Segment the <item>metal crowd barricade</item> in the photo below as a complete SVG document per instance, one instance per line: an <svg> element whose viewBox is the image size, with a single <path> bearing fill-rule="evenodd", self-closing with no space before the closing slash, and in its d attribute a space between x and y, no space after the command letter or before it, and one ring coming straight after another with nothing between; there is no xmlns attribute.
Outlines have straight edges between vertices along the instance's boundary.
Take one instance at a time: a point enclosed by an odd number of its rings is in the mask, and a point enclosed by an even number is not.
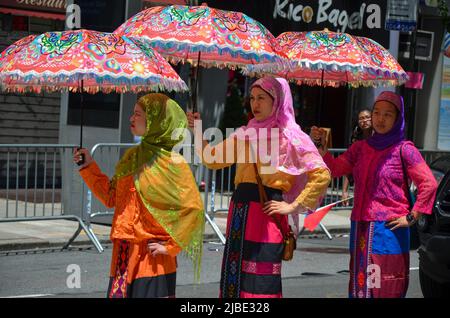
<svg viewBox="0 0 450 318"><path fill-rule="evenodd" d="M85 221L82 215L71 214L71 196L67 196L69 209L64 202L64 189L73 185L74 181L74 171L64 171L64 161L72 157L72 152L76 145L40 144L0 144L0 222L10 222L56 220L61 219L78 221L79 226L72 238L64 245L63 249L67 248L83 229L99 252L104 251L90 227Z"/></svg>
<svg viewBox="0 0 450 318"><path fill-rule="evenodd" d="M322 202L321 207L338 201L342 199L343 185L344 181L344 177L337 178L332 178L327 190L327 193ZM348 206L341 203L337 204L334 208L336 210L349 209L353 209L353 199L348 200ZM347 150L345 149L329 149L329 152L335 157L339 156ZM349 196L352 197L352 187L350 184L349 189Z"/></svg>
<svg viewBox="0 0 450 318"><path fill-rule="evenodd" d="M63 249L67 248L83 229L100 254L104 249L90 227L91 220L105 216L113 216L113 211L105 208L91 193L78 176L78 167L72 163L72 151L77 145L68 144L64 145L52 144L0 144L0 222L14 222L40 220L56 220L61 219L78 221L79 226L72 238L64 245ZM219 170L211 170L200 164L191 163L191 167L202 194L204 202L206 219L223 243L225 238L214 221L214 213L228 210L234 188L234 166ZM92 149L91 154L106 174L112 176L116 165L124 150L135 144L111 143L96 144ZM333 178L322 204L323 206L341 199L342 191L342 178ZM423 156L428 164L439 157L450 152L440 151L420 150ZM347 206L339 205L333 209L353 209L352 199ZM329 149L333 155L339 155L347 149ZM329 236L327 229L321 224L322 229ZM74 203L81 204L79 209L74 207ZM351 186L348 194L352 196ZM81 192L81 198L75 196ZM80 188L79 193L73 188ZM79 210L78 215L73 212Z"/></svg>
<svg viewBox="0 0 450 318"><path fill-rule="evenodd" d="M227 211L230 203L232 194L234 190L234 175L235 167L233 166L218 170L211 170L200 164L191 163L191 168L197 183L199 186L204 200L205 214L206 219L222 242L225 243L225 238L214 221L215 213L220 212ZM97 144L92 150L92 154L96 160L101 166L103 171L110 175L114 174L114 167L120 156L120 150L135 144ZM332 178L326 194L320 206L323 206L341 200L344 177ZM105 210L103 205L91 195L89 190L87 197L88 203L88 210L86 214L89 215L89 219L102 216L110 216L114 212ZM436 151L420 151L428 163L448 152ZM353 207L353 199L350 199L347 206L339 202L333 209L336 210L351 210ZM329 149L330 153L334 156L342 154L347 149ZM324 225L320 223L320 227L330 240L332 236ZM349 187L349 196L353 197L353 188L351 184ZM191 148L192 153L194 148Z"/></svg>
<svg viewBox="0 0 450 318"><path fill-rule="evenodd" d="M211 199L214 198L214 202L212 202L211 207L211 212L215 213L216 212L224 211L228 211L229 206L234 189L234 167L229 167L214 171L211 184L211 191L218 195L211 195Z"/></svg>
<svg viewBox="0 0 450 318"><path fill-rule="evenodd" d="M208 213L209 212L214 213L215 209L215 188L210 187L210 181L211 171L203 166L203 165L191 163L190 165L197 183L200 187L201 192L205 208L205 216L206 220L211 226L223 244L225 242L225 238L217 225L214 221L214 214ZM118 162L124 150L135 145L131 143L127 144L121 143L99 143L94 146L91 151L91 155L98 164L104 173L109 176L113 176L116 163ZM90 223L95 218L106 217L110 217L114 214L112 209L107 209L99 200L94 197L89 189L85 189L87 201L85 213ZM203 181L206 186L202 187L202 181ZM215 179L214 173L212 179Z"/></svg>
<svg viewBox="0 0 450 318"><path fill-rule="evenodd" d="M130 147L134 146L137 144L129 143L98 143L91 150L91 154L93 158L100 167L103 173L111 177L114 175L115 167L124 151ZM85 213L90 223L95 218L114 216L113 209L108 209L97 199L93 196L91 191L84 185L83 193L86 193L87 201Z"/></svg>
<svg viewBox="0 0 450 318"><path fill-rule="evenodd" d="M327 194L322 202L321 206L324 206L340 200L341 200L342 196L343 182L344 177L337 178L333 178L327 190ZM424 150L419 150L428 165L441 156L450 154L450 152L446 151ZM348 205L344 206L341 202L332 208L335 210L353 209L353 198L348 201ZM335 158L343 153L348 149L329 149L329 151ZM331 239L331 236L326 228L322 223L320 226L327 236ZM353 187L351 184L348 189L349 193L349 197L353 197Z"/></svg>
<svg viewBox="0 0 450 318"><path fill-rule="evenodd" d="M342 195L343 177L338 178L333 178L330 184L328 189L327 194L322 204L323 206L339 200L341 200ZM419 150L428 165L438 158L444 155L449 155L450 151ZM353 209L353 198L347 202L349 202L348 206L344 206L343 204L339 204L334 208L335 210L346 209ZM335 157L339 156L348 149L330 149L329 152ZM353 196L353 188L351 185L349 188L349 196Z"/></svg>
<svg viewBox="0 0 450 318"><path fill-rule="evenodd" d="M228 211L228 208L230 199L230 195L224 193L223 186L218 194L216 191L216 178L217 170L211 170L200 164L195 164L191 163L191 168L193 171L195 179L200 188L201 194L203 195L203 199L205 211L205 217L207 221L213 229L216 234L222 243L225 244L226 239L217 225L214 220L215 213L219 211ZM216 202L220 202L219 210L216 207ZM222 204L226 201L226 207ZM229 197L224 200L225 196ZM225 168L219 171L223 171Z"/></svg>
<svg viewBox="0 0 450 318"><path fill-rule="evenodd" d="M207 178L203 179L196 177L197 181L204 180L205 184L205 209L214 217L214 213L228 210L234 188L234 168L233 166L218 170L212 171L202 166L200 169ZM327 190L327 193L321 205L322 206L341 200L342 194L343 177L338 178L333 178ZM348 205L344 205L341 203L337 204L334 209L339 210L348 209L352 209L353 205L353 199L350 199ZM338 155L344 152L347 149L330 149L330 152L334 155ZM324 225L321 222L319 225L330 240L332 236ZM349 189L349 196L352 197L352 191L350 186Z"/></svg>

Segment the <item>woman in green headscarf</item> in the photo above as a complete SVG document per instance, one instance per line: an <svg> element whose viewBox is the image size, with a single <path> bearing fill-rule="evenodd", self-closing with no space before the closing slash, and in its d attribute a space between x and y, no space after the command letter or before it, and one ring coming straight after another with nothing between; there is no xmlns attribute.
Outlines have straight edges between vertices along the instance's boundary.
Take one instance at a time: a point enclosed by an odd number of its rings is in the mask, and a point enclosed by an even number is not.
<svg viewBox="0 0 450 318"><path fill-rule="evenodd" d="M127 151L116 166L115 174L112 180L102 173L86 149L76 150L74 156L74 161L79 162L81 153L85 155L85 162L80 169L80 174L90 189L105 206L115 208L111 232L111 239L114 245L108 292L108 297L174 297L176 282L176 256L181 250L193 261L196 277L199 276L204 226L204 215L203 206L198 189L189 166L181 155L172 151L173 147L183 139L183 131L187 124L186 115L176 102L162 94L149 94L140 98L134 108L134 113L130 119L132 134L143 137L141 143Z"/></svg>

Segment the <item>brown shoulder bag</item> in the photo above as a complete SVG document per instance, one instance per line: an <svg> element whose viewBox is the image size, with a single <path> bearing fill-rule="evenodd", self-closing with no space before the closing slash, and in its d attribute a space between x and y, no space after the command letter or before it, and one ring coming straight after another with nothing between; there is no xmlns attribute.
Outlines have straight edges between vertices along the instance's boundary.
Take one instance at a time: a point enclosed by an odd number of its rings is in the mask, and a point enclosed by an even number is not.
<svg viewBox="0 0 450 318"><path fill-rule="evenodd" d="M294 251L296 248L296 238L294 234L290 225L288 225L289 229L287 233L284 232L280 223L279 219L274 216L272 216L280 231L283 237L283 242L284 244L282 258L283 260L288 261L292 260ZM261 207L264 208L264 203L268 201L268 198L261 180L256 163L254 163L255 174L257 181L260 200Z"/></svg>

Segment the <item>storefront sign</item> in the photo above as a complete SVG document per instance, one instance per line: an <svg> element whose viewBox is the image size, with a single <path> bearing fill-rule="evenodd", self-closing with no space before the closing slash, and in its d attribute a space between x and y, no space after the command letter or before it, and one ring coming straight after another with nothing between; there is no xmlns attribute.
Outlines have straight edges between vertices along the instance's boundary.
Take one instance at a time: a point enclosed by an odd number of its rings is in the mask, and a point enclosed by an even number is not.
<svg viewBox="0 0 450 318"><path fill-rule="evenodd" d="M305 6L301 4L294 5L294 3L288 0L276 0L273 15L274 19L285 19L296 22L312 23L317 25L326 24L331 24L337 32L345 32L349 30L363 29L363 26L372 29L381 29L381 7L377 4L371 4L361 3L359 7L355 6L349 11L343 8L333 6L333 0L319 0L316 11L309 5Z"/></svg>
<svg viewBox="0 0 450 318"><path fill-rule="evenodd" d="M386 22L385 26L386 30L394 30L406 32L415 30L417 26L417 18L418 0L388 0L388 4L386 18Z"/></svg>
<svg viewBox="0 0 450 318"><path fill-rule="evenodd" d="M450 33L446 32L445 37L444 35L443 46L443 52L446 57L450 58Z"/></svg>
<svg viewBox="0 0 450 318"><path fill-rule="evenodd" d="M408 74L409 80L405 83L405 87L407 88L414 89L422 89L423 87L425 76L425 74L424 73L416 72L405 72Z"/></svg>
<svg viewBox="0 0 450 318"><path fill-rule="evenodd" d="M208 0L209 6L227 10L240 11L259 21L265 26L276 36L287 31L303 31L322 30L327 27L330 31L344 32L349 33L354 35L365 36L373 39L385 47L389 48L389 32L384 29L385 8L387 4L387 0L271 0L249 0L245 1L237 0L229 0L225 1L217 0Z"/></svg>
<svg viewBox="0 0 450 318"><path fill-rule="evenodd" d="M66 0L2 0L0 6L15 9L22 9L29 10L50 12L63 13L65 14L66 10L67 4Z"/></svg>

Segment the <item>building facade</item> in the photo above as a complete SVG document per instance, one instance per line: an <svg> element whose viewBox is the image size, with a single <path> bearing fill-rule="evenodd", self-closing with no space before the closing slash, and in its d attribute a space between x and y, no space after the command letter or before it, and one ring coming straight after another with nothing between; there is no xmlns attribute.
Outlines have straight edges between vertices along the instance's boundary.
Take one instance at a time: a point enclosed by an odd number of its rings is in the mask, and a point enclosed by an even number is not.
<svg viewBox="0 0 450 318"><path fill-rule="evenodd" d="M49 143L58 143L59 133L60 93L26 94L0 93L0 143L7 143L11 144L18 143L24 144ZM0 52L11 44L18 40L31 34L38 34L53 30L64 30L64 25L66 6L66 0L55 1L48 3L40 3L21 0L2 0L0 6Z"/></svg>
<svg viewBox="0 0 450 318"><path fill-rule="evenodd" d="M276 36L287 31L307 31L328 29L332 31L348 33L354 35L368 37L383 45L400 63L406 71L423 73L425 79L422 89L409 89L404 87L368 88L324 88L323 93L323 107L319 107L320 88L303 86L291 85L298 122L306 132L311 125L319 125L332 128L333 147L341 148L348 145L352 128L355 123L358 110L371 107L376 96L382 90L392 90L404 95L405 101L408 138L416 142L418 147L428 149L437 149L437 130L439 119L439 110L442 73L442 54L441 49L444 30L437 8L428 6L425 1L420 1L417 10L417 29L434 33L434 39L430 61L410 59L401 44L401 38L406 34L398 31L389 31L385 29L385 21L388 0L351 1L341 0L255 0L244 1L232 0L225 1L213 0L207 2L210 6L230 10L242 11L262 23ZM411 47L407 47L406 51L410 51Z"/></svg>
<svg viewBox="0 0 450 318"><path fill-rule="evenodd" d="M372 38L384 46L397 58L406 71L423 73L425 78L422 89L386 88L399 92L405 97L408 125L408 137L416 142L420 148L436 149L438 142L439 111L443 61L441 49L444 31L437 9L421 3L418 10L418 29L433 32L434 38L431 61L413 60L404 54L401 43L401 32L384 30L387 0L354 1L338 0L251 0L243 2L236 0L221 1L211 0L208 5L222 9L242 11L262 23L276 36L285 31L299 31L328 29ZM79 110L76 93L64 96L62 103L60 93L36 95L1 94L0 143L75 143L79 121ZM355 116L359 109L371 107L376 94L383 89L362 88L352 89L344 87L323 89L324 105L319 107L320 87L292 86L298 121L305 130L314 124L332 128L334 147L343 147L347 145ZM29 34L64 29L65 7L73 0L61 1L44 1L4 0L0 6L0 49ZM128 142L133 140L127 128L127 117L137 97L127 94L88 96L86 101L87 123L86 138L103 136L107 141ZM75 0L81 7L82 27L102 31L112 31L126 19L144 8L157 5L196 3L199 1L167 0L130 0L96 1ZM198 104L203 115L205 128L220 125L224 112L230 78L237 77L243 97L248 94L248 87L253 79L243 79L233 72L213 68L200 70ZM192 68L187 65L176 67L183 79L192 85ZM188 94L172 95L186 110L191 103Z"/></svg>

